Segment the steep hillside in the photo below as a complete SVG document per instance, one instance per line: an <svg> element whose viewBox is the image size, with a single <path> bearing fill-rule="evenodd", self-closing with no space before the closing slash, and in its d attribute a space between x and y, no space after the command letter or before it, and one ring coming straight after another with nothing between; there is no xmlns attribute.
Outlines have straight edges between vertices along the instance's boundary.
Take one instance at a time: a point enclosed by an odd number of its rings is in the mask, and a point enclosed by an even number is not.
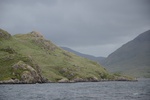
<svg viewBox="0 0 150 100"><path fill-rule="evenodd" d="M150 30L141 34L131 41L125 44L114 52L107 57L103 63L104 67L105 65L107 69L108 67L108 70L114 72L118 72L126 74L131 75L138 77L150 77Z"/></svg>
<svg viewBox="0 0 150 100"><path fill-rule="evenodd" d="M101 63L105 58L106 57L97 57L90 55L81 53L71 49L67 47L60 47L69 52L71 52L77 55L91 60Z"/></svg>
<svg viewBox="0 0 150 100"><path fill-rule="evenodd" d="M67 82L88 81L98 81L102 79L114 79L114 76L109 74L106 70L97 63L93 61L78 56L72 53L66 51L60 48L55 45L50 41L45 39L44 38L40 33L33 31L29 33L25 34L19 34L12 36L6 31L0 29L0 81L8 82L13 83L11 82L18 83L26 83L47 82Z"/></svg>

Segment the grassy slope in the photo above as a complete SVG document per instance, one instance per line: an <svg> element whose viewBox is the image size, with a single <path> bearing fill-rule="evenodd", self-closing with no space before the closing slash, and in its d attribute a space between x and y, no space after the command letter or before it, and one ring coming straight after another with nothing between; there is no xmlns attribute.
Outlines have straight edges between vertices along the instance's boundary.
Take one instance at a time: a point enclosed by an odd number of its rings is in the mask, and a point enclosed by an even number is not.
<svg viewBox="0 0 150 100"><path fill-rule="evenodd" d="M67 78L67 79L71 80L78 77L79 79L80 77L84 79L94 77L96 77L100 79L103 78L107 78L107 76L109 76L108 72L98 64L97 63L84 58L82 58L71 53L63 50L59 48L50 42L41 37L37 37L31 34L32 33L27 33L29 34L15 35L8 39L0 39L0 80L4 80L12 78L14 78L17 76L13 76L12 69L11 65L12 66L16 63L21 60L30 65L31 65L33 68L35 64L39 65L40 68L44 77L45 77L51 81L57 81L63 78Z"/></svg>

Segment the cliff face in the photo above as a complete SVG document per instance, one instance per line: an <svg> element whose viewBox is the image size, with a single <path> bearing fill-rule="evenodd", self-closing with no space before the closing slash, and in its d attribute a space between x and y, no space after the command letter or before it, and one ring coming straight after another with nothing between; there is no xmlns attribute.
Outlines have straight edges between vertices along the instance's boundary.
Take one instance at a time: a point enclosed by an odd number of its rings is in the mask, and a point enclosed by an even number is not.
<svg viewBox="0 0 150 100"><path fill-rule="evenodd" d="M97 63L93 61L80 57L72 53L66 51L60 48L55 45L50 41L45 39L39 32L33 31L29 33L25 34L19 34L12 36L7 32L1 29L0 34L0 83L32 83L53 82L66 82L87 81L97 81L105 79L111 79L114 77L108 73L104 68ZM5 32L7 34L2 34Z"/></svg>

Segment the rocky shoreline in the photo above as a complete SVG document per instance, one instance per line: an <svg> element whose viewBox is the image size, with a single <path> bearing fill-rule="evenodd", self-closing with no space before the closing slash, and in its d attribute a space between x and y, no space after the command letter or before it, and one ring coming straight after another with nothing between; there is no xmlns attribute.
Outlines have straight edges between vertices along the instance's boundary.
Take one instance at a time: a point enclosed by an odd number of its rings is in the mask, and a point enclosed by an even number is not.
<svg viewBox="0 0 150 100"><path fill-rule="evenodd" d="M40 83L38 84L47 83L71 83L84 82L106 82L119 81L126 81L131 82L135 82L139 81L136 79L132 80L126 79L113 79L115 80L109 79L111 80L107 79L95 80L89 80L85 79L87 80L82 79L81 81L81 79L77 80L78 79L74 80L63 80L65 79L60 80L57 82L44 81L42 82L30 82L20 81L17 79L9 79L11 80L0 81L0 84L33 84Z"/></svg>

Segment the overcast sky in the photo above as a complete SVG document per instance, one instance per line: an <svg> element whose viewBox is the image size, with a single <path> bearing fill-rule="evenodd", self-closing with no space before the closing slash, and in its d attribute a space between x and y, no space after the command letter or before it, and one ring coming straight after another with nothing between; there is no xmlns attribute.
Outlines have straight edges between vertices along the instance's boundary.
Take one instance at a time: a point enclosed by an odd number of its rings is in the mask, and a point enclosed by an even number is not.
<svg viewBox="0 0 150 100"><path fill-rule="evenodd" d="M11 34L23 33L27 33L33 31L33 30L38 31L43 34L45 38L50 40L54 43L59 46L63 46L71 48L82 53L88 54L96 56L107 56L122 45L130 40L131 40L137 36L141 33L150 29L150 0L0 0L0 28L7 30Z"/></svg>

